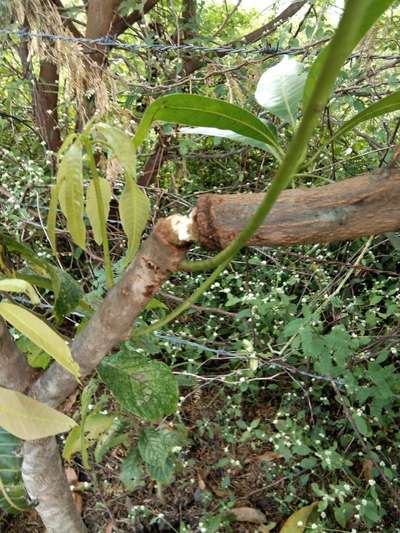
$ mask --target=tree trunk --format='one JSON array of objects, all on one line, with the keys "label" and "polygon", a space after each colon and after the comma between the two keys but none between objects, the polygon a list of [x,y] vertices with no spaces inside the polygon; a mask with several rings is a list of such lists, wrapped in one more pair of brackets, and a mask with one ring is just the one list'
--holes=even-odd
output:
[{"label": "tree trunk", "polygon": [[33,112],[34,120],[40,132],[41,137],[45,141],[48,148],[54,152],[57,152],[61,145],[61,139],[58,121],[57,103],[58,101],[58,86],[59,80],[58,67],[55,63],[48,60],[43,60],[40,65],[39,79],[34,82],[33,97]]},{"label": "tree trunk", "polygon": [[[363,236],[393,231],[400,229],[400,169],[382,169],[325,186],[308,189],[299,188],[285,191],[281,194],[262,224],[248,242],[249,246],[281,246],[311,243],[325,243],[343,240],[350,240]],[[239,194],[227,195],[207,194],[200,197],[196,208],[195,219],[198,240],[203,247],[212,250],[220,250],[227,246],[239,233],[254,214],[265,194]]]},{"label": "tree trunk", "polygon": [[[72,353],[74,358],[80,365],[82,377],[90,375],[103,358],[120,342],[129,338],[133,322],[170,274],[176,270],[186,251],[187,242],[181,239],[174,226],[171,218],[160,221],[141,249],[133,263],[128,267],[119,283],[108,293],[101,306],[93,316],[86,327],[72,343]],[[71,494],[64,474],[54,438],[25,443],[22,475],[31,498],[38,503],[37,509],[48,531],[55,533],[80,533],[85,530],[82,522],[71,502]],[[56,408],[77,388],[77,383],[71,374],[54,362],[49,369],[35,382],[30,392],[34,398]],[[186,221],[186,217],[181,218]]]}]

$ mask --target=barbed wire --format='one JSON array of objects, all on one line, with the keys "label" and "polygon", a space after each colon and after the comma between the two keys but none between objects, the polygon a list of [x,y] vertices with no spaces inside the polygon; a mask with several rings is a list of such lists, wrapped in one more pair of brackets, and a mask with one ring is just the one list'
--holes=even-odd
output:
[{"label": "barbed wire", "polygon": [[187,44],[162,44],[152,43],[128,44],[108,36],[97,38],[75,37],[76,36],[54,34],[45,32],[34,32],[21,29],[17,30],[8,28],[0,29],[0,35],[12,37],[18,37],[19,39],[36,38],[90,45],[109,47],[125,50],[133,52],[144,50],[152,50],[160,52],[175,51],[187,51],[208,53],[239,54],[257,54],[282,55],[291,51],[281,50],[277,47],[271,47],[268,45],[256,48],[243,46],[235,48],[231,46],[212,46],[208,47],[203,45]]}]

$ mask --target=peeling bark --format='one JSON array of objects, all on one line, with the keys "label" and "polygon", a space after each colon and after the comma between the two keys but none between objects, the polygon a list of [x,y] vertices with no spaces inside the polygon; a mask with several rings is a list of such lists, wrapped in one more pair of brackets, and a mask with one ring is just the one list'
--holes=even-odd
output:
[{"label": "peeling bark", "polygon": [[[362,236],[383,233],[400,229],[400,169],[386,169],[365,174],[329,185],[310,189],[295,189],[284,191],[280,196],[263,223],[249,241],[247,245],[260,246],[271,246],[313,243],[325,243],[342,240],[351,240]],[[196,209],[195,218],[196,230],[200,244],[209,250],[220,250],[227,246],[239,233],[253,215],[265,194],[239,194],[227,195],[207,194],[200,197]]]},{"label": "peeling bark", "polygon": [[[133,322],[162,284],[178,266],[186,251],[186,241],[181,240],[186,234],[182,228],[182,222],[174,218],[159,221],[150,237],[145,242],[133,263],[128,267],[119,283],[110,291],[83,331],[74,341],[71,348],[74,359],[80,364],[82,377],[89,375],[106,355],[122,341],[129,338]],[[81,533],[84,527],[76,511],[71,504],[71,496],[66,479],[57,462],[55,438],[25,443],[24,447],[23,478],[31,498],[38,502],[37,509],[48,531],[52,532]],[[49,369],[35,382],[30,392],[33,397],[55,408],[68,397],[78,386],[74,377],[55,362]],[[188,231],[192,221],[187,219]]]},{"label": "peeling bark", "polygon": [[13,390],[22,392],[30,386],[34,378],[35,374],[34,370],[29,366],[23,353],[18,348],[8,330],[5,321],[0,316],[0,386]]}]

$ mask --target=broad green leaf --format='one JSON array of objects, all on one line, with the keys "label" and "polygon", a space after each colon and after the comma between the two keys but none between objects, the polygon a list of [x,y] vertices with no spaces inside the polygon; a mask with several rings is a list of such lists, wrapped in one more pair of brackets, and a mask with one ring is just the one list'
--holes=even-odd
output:
[{"label": "broad green leaf", "polygon": [[172,430],[171,432],[164,429],[157,430],[152,428],[146,428],[139,437],[138,444],[139,452],[147,467],[151,478],[162,484],[166,484],[171,483],[175,468],[170,456],[172,449],[177,443],[176,434]]},{"label": "broad green leaf", "polygon": [[104,123],[97,123],[93,129],[94,131],[100,133],[105,140],[107,144],[111,149],[128,176],[135,178],[136,174],[136,150],[132,137],[122,130]]},{"label": "broad green leaf", "polygon": [[57,183],[51,187],[50,192],[50,200],[47,221],[47,230],[48,238],[50,242],[54,255],[57,253],[56,246],[56,219],[58,202],[59,190],[59,184]]},{"label": "broad green leaf", "polygon": [[371,436],[371,430],[367,421],[363,416],[354,413],[353,417],[354,421],[359,432],[363,435],[367,437]]},{"label": "broad green leaf", "polygon": [[125,233],[128,239],[128,248],[126,260],[128,263],[133,259],[139,247],[141,238],[143,232],[150,214],[150,204],[146,195],[128,175],[126,184],[119,200],[119,211],[122,225]]},{"label": "broad green leaf", "polygon": [[61,163],[57,175],[57,180],[59,184],[58,193],[58,197],[62,211],[67,220],[67,229],[75,243],[84,249],[86,240],[86,230],[83,218],[84,214],[83,170],[82,155],[82,146],[80,141],[76,141],[67,150]]},{"label": "broad green leaf", "polygon": [[120,477],[122,482],[124,486],[128,491],[132,491],[139,487],[144,486],[144,474],[142,466],[141,468],[142,459],[137,448],[135,446],[130,452],[127,456],[122,463],[121,468],[121,472]]},{"label": "broad green leaf", "polygon": [[22,455],[20,452],[24,442],[0,427],[0,509],[7,513],[14,514],[20,511],[24,511],[29,507],[28,500],[28,496],[25,490],[21,474],[22,460]]},{"label": "broad green leaf", "polygon": [[281,160],[281,156],[279,151],[271,145],[251,138],[240,135],[230,130],[224,130],[216,128],[197,127],[193,128],[181,128],[181,133],[192,135],[200,135],[211,136],[229,139],[243,144],[259,148],[273,155],[276,159]]},{"label": "broad green leaf", "polygon": [[363,122],[375,118],[384,114],[399,110],[400,108],[400,91],[397,91],[373,104],[361,112],[351,119],[347,121],[335,132],[333,137],[336,138],[343,135],[347,132]]},{"label": "broad green leaf", "polygon": [[209,127],[232,131],[240,135],[269,144],[279,150],[279,144],[276,136],[272,129],[254,115],[240,107],[220,100],[196,95],[180,94],[174,94],[159,98],[147,108],[137,129],[134,139],[135,146],[139,146],[145,138],[152,124],[155,120],[192,126]]},{"label": "broad green leaf", "polygon": [[[85,423],[84,433],[86,441],[86,446],[90,446],[97,441],[99,437],[111,427],[114,417],[113,415],[96,414],[92,414],[87,416]],[[81,451],[81,426],[75,426],[68,435],[64,444],[63,457],[69,461],[73,454]]]},{"label": "broad green leaf", "polygon": [[87,191],[86,210],[92,229],[93,229],[94,239],[98,245],[102,245],[102,226],[108,218],[112,194],[110,182],[103,178],[99,178],[98,182],[99,184],[101,199],[103,207],[104,218],[104,222],[100,219],[97,201],[96,190],[96,186],[94,180],[90,181]]},{"label": "broad green leaf", "polygon": [[255,95],[257,102],[268,111],[289,122],[294,125],[299,104],[302,98],[306,79],[306,75],[303,71],[303,65],[293,58],[285,56],[279,63],[265,71],[261,77],[258,83]]},{"label": "broad green leaf", "polygon": [[30,299],[33,304],[38,304],[40,301],[37,293],[33,286],[25,280],[14,278],[9,278],[0,280],[0,291],[9,292],[25,293]]},{"label": "broad green leaf", "polygon": [[[378,19],[395,0],[351,0],[351,2],[359,2],[363,9],[362,16],[357,20],[352,21],[353,25],[358,24],[358,30],[355,35],[351,47],[353,50],[356,46]],[[325,63],[328,53],[329,47],[332,45],[329,43],[319,54],[310,69],[306,82],[304,96],[303,107],[306,108],[309,104],[320,73]],[[342,18],[350,16],[349,15],[345,5]]]},{"label": "broad green leaf", "polygon": [[77,424],[69,417],[58,411],[19,392],[10,390],[0,387],[0,424],[5,430],[19,438],[25,440],[34,440],[58,434],[69,430]]},{"label": "broad green leaf", "polygon": [[308,520],[312,512],[318,504],[318,502],[315,502],[298,510],[289,517],[281,528],[280,533],[303,533],[307,525]]},{"label": "broad green leaf", "polygon": [[158,361],[151,361],[138,357],[127,351],[121,351],[103,360],[99,368],[100,376],[116,398],[126,410],[147,420],[156,421],[165,416],[175,412],[178,399],[178,389],[176,379],[167,365]]},{"label": "broad green leaf", "polygon": [[72,357],[68,344],[54,331],[44,322],[26,309],[11,303],[2,301],[0,304],[0,315],[8,322],[19,331],[47,353],[68,371],[74,375],[78,380],[80,372],[79,366]]}]

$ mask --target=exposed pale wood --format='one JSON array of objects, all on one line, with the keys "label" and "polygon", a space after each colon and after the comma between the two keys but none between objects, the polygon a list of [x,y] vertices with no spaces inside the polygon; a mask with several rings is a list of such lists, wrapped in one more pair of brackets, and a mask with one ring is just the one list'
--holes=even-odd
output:
[{"label": "exposed pale wood", "polygon": [[[272,246],[311,243],[324,243],[343,240],[351,240],[361,236],[370,235],[393,231],[400,229],[400,169],[381,169],[329,185],[307,189],[300,188],[284,191],[261,226],[249,241],[247,245]],[[207,194],[200,197],[197,205],[195,219],[199,242],[203,247],[213,250],[222,249],[234,239],[253,215],[264,194],[239,194],[227,195]]]}]

